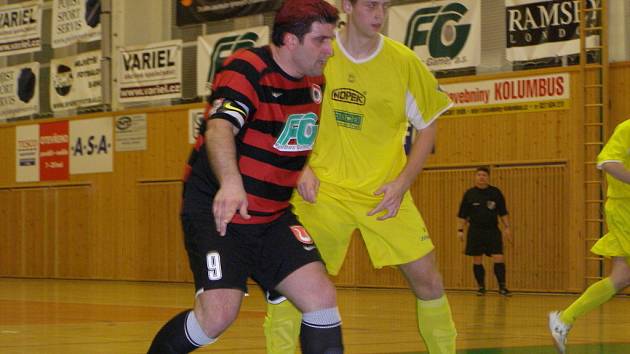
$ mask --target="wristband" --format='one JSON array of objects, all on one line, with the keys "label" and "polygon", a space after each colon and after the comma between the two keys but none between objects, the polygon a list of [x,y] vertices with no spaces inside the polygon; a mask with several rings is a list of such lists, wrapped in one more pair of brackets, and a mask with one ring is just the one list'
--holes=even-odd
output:
[{"label": "wristband", "polygon": [[463,229],[459,229],[456,231],[460,232],[464,232],[464,230]]}]

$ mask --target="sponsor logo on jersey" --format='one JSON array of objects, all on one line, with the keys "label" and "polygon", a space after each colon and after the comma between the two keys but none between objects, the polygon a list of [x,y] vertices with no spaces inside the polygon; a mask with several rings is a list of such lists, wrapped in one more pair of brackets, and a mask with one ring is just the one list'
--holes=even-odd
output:
[{"label": "sponsor logo on jersey", "polygon": [[280,151],[311,151],[317,134],[318,128],[317,122],[319,117],[314,113],[310,112],[305,114],[295,114],[289,115],[285,124],[282,132],[274,144],[274,148]]},{"label": "sponsor logo on jersey", "polygon": [[496,207],[496,203],[493,201],[488,200],[486,204],[488,209],[490,210],[494,210]]},{"label": "sponsor logo on jersey", "polygon": [[333,90],[331,94],[331,98],[336,101],[342,102],[359,105],[365,105],[366,101],[366,97],[361,93],[355,90],[347,88],[339,88],[334,90]]},{"label": "sponsor logo on jersey", "polygon": [[304,227],[300,225],[293,225],[288,227],[290,228],[290,229],[298,241],[306,245],[310,246],[314,244],[314,242]]},{"label": "sponsor logo on jersey", "polygon": [[346,111],[334,110],[335,116],[336,121],[338,126],[354,129],[360,130],[361,128],[363,117],[362,115]]}]

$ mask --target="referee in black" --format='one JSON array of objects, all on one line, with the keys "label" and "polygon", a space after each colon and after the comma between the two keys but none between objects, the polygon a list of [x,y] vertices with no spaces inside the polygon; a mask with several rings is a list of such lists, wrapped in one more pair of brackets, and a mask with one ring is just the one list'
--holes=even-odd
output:
[{"label": "referee in black", "polygon": [[479,287],[477,294],[481,296],[486,293],[485,280],[485,270],[482,263],[482,255],[491,256],[494,264],[494,271],[499,287],[499,294],[506,296],[512,295],[506,286],[505,265],[504,261],[502,233],[498,226],[499,219],[503,225],[503,235],[507,238],[511,238],[510,224],[504,196],[498,188],[489,184],[490,169],[486,167],[478,167],[475,174],[475,186],[466,191],[459,207],[457,236],[462,242],[464,238],[464,229],[468,224],[468,229],[465,254],[473,257],[473,272]]}]

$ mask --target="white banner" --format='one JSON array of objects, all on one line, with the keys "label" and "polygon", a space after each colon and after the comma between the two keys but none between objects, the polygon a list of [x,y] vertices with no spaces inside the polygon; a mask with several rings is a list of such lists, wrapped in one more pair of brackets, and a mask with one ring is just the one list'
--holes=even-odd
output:
[{"label": "white banner", "polygon": [[210,85],[215,73],[221,66],[224,60],[238,49],[265,45],[269,43],[269,28],[266,26],[260,26],[238,31],[227,32],[202,36],[198,36],[197,55],[197,94],[200,96],[206,96],[210,94]]},{"label": "white banner", "polygon": [[125,47],[120,49],[118,79],[119,91],[119,101],[123,103],[174,98],[180,98],[182,94],[182,40],[175,40],[142,46]]},{"label": "white banner", "polygon": [[[510,61],[523,61],[576,54],[580,53],[579,26],[579,1],[571,0],[505,0],[506,8],[507,37],[506,58]],[[593,34],[586,37],[586,48],[599,45],[599,35]],[[599,0],[587,0],[587,8],[600,7]],[[596,12],[587,13],[587,21],[595,22],[601,20],[594,17]]]},{"label": "white banner", "polygon": [[200,108],[202,109],[191,109],[187,112],[189,112],[188,121],[189,143],[194,144],[199,134],[199,128],[203,120],[203,114],[206,109]]},{"label": "white banner", "polygon": [[34,1],[19,4],[3,6],[0,7],[0,56],[12,55],[37,51],[41,50],[41,37],[42,1]]},{"label": "white banner", "polygon": [[51,107],[54,112],[59,111],[101,104],[102,100],[101,77],[101,51],[92,51],[75,56],[58,59],[52,59],[50,69],[50,97]]},{"label": "white banner", "polygon": [[87,42],[101,40],[101,27],[100,23],[101,7],[101,0],[53,0],[52,7],[52,47],[57,48],[67,46],[79,42]]},{"label": "white banner", "polygon": [[0,118],[11,118],[31,115],[39,112],[39,62],[33,62],[0,69]]},{"label": "white banner", "polygon": [[547,75],[520,77],[453,84],[440,85],[441,89],[446,92],[454,103],[454,107],[445,113],[445,116],[452,115],[462,115],[512,113],[516,111],[534,111],[568,109],[570,104],[570,75],[565,73]]},{"label": "white banner", "polygon": [[70,121],[69,134],[70,132],[70,174],[77,174],[107,172],[113,172],[113,154],[114,152],[112,144],[113,139],[112,118],[110,117]]},{"label": "white banner", "polygon": [[16,182],[35,182],[39,181],[39,124],[34,125],[18,126],[16,128]]},{"label": "white banner", "polygon": [[147,144],[147,127],[146,114],[135,114],[133,115],[115,116],[115,141],[116,151],[131,151],[146,150]]},{"label": "white banner", "polygon": [[475,0],[446,0],[419,3],[390,7],[389,18],[388,36],[403,43],[414,51],[427,65],[432,70],[445,70],[478,66],[481,58],[481,1]]}]

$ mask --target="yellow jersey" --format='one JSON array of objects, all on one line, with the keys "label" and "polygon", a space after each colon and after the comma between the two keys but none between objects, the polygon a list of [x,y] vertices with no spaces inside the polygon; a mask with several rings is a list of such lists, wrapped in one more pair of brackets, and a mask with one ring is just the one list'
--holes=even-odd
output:
[{"label": "yellow jersey", "polygon": [[380,198],[372,195],[382,185],[395,179],[406,165],[406,158],[403,144],[409,123],[417,129],[424,129],[453,104],[447,95],[439,89],[437,81],[417,55],[402,44],[382,35],[377,50],[368,58],[357,60],[351,57],[343,47],[338,36],[333,46],[334,53],[325,67],[326,86],[318,135],[309,164],[322,183],[321,189],[339,197]]},{"label": "yellow jersey", "polygon": [[[604,147],[598,156],[597,161],[597,167],[601,169],[606,162],[618,162],[623,164],[627,170],[630,170],[630,118],[618,125],[615,129],[613,134]],[[607,195],[610,198],[630,198],[630,185],[619,180],[610,175],[607,175],[608,188]]]}]

